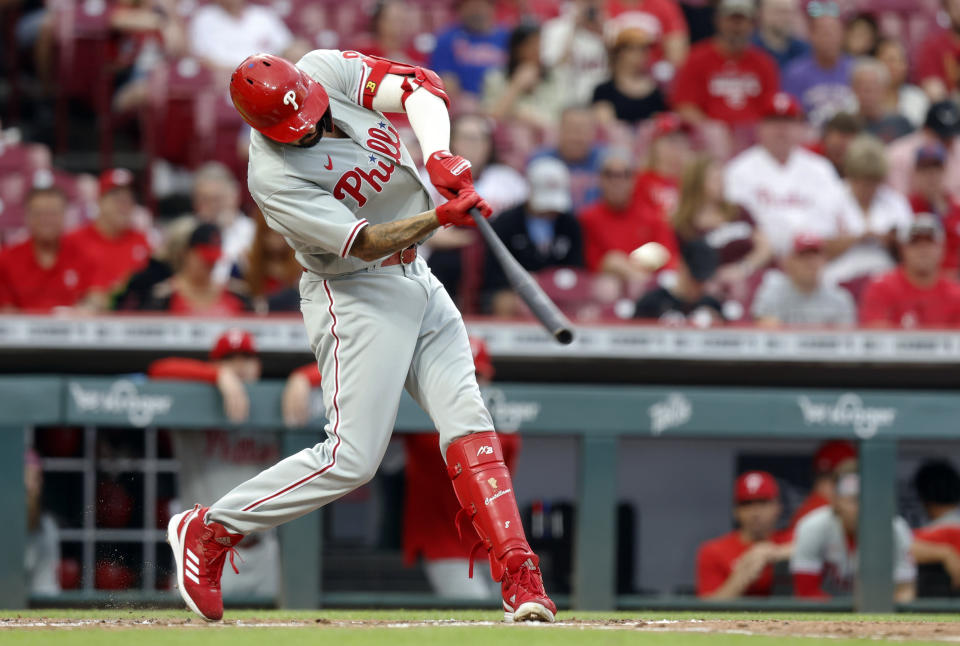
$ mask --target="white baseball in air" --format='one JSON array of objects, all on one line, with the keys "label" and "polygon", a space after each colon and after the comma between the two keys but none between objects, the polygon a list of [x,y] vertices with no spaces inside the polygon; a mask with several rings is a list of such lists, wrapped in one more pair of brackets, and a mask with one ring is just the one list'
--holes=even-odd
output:
[{"label": "white baseball in air", "polygon": [[630,253],[630,259],[648,271],[656,271],[668,263],[670,259],[670,252],[665,246],[657,242],[647,242]]}]

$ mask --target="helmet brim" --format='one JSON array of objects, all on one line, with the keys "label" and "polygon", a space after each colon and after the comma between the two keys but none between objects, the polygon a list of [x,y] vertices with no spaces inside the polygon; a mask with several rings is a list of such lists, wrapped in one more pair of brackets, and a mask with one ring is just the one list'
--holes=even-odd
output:
[{"label": "helmet brim", "polygon": [[308,133],[311,126],[317,125],[329,105],[329,100],[323,87],[303,72],[302,75],[308,86],[308,90],[303,107],[287,119],[261,131],[266,137],[281,143],[291,143],[301,138]]}]

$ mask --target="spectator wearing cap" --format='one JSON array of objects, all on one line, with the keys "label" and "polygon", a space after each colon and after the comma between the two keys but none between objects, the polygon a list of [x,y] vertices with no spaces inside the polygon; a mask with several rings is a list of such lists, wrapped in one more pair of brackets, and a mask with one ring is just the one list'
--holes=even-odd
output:
[{"label": "spectator wearing cap", "polygon": [[667,109],[666,100],[651,70],[650,50],[653,43],[653,35],[641,28],[631,27],[620,31],[610,50],[609,66],[612,78],[594,88],[592,103],[600,124],[608,124],[619,121],[633,126]]},{"label": "spectator wearing cap", "polygon": [[[218,498],[230,491],[239,479],[252,477],[275,462],[280,454],[276,435],[257,431],[211,429],[202,431],[182,430],[173,433],[174,450],[180,465],[178,476],[178,495],[182,506],[198,501]],[[181,380],[215,385],[222,398],[224,415],[233,424],[241,424],[250,417],[250,402],[246,386],[260,381],[262,366],[254,336],[245,329],[231,328],[220,334],[211,348],[208,362],[173,356],[155,361],[148,366],[147,374],[153,380]],[[227,598],[274,597],[279,593],[279,543],[275,532],[254,534],[243,541],[238,554],[247,564],[237,573],[226,567],[222,583],[224,594]],[[311,390],[320,386],[321,377],[316,364],[311,363],[294,371],[288,378],[281,397],[283,421],[289,427],[302,426],[309,420]]]},{"label": "spectator wearing cap", "polygon": [[482,94],[484,78],[488,70],[503,68],[507,62],[508,30],[495,24],[494,0],[458,0],[456,7],[457,22],[438,35],[436,45],[430,60],[430,67],[442,77],[449,93],[453,96],[462,91],[478,97]]},{"label": "spectator wearing cap", "polygon": [[251,52],[261,52],[283,56],[291,60],[297,60],[310,49],[306,43],[296,39],[273,7],[241,0],[216,0],[196,8],[188,26],[188,40],[190,52],[212,70],[225,77]]},{"label": "spectator wearing cap", "polygon": [[720,0],[716,14],[717,36],[694,45],[687,60],[675,79],[671,102],[677,112],[695,124],[707,119],[720,121],[732,126],[749,126],[762,115],[764,107],[779,87],[779,76],[775,61],[765,52],[750,42],[754,21],[755,8],[752,0]]},{"label": "spectator wearing cap", "polygon": [[[832,503],[808,514],[797,524],[794,534],[790,565],[795,597],[808,599],[825,599],[837,594],[851,594],[856,577],[858,560],[857,554],[860,481],[857,473],[840,471],[835,478],[835,493]],[[904,518],[897,516],[892,519],[893,531],[893,561],[894,601],[901,603],[911,601],[915,596],[916,565],[911,554],[912,534]]]},{"label": "spectator wearing cap", "polygon": [[650,53],[652,62],[663,69],[655,74],[663,83],[672,77],[674,71],[683,65],[689,50],[689,36],[686,21],[678,3],[673,0],[607,0],[606,7],[608,18],[605,30],[611,43],[623,29],[639,28],[652,35],[654,40]]},{"label": "spectator wearing cap", "polygon": [[181,265],[169,279],[153,286],[149,300],[142,309],[163,311],[181,315],[234,316],[250,310],[247,300],[229,291],[214,280],[213,273],[216,264],[222,256],[220,232],[214,224],[202,223],[196,226],[189,238]]},{"label": "spectator wearing cap", "polygon": [[813,484],[810,493],[794,512],[788,527],[788,531],[792,531],[800,520],[812,511],[830,505],[834,498],[836,481],[835,477],[837,473],[855,471],[857,464],[857,448],[852,442],[845,440],[830,440],[821,444],[817,449],[812,460],[812,470]]},{"label": "spectator wearing cap", "polygon": [[909,198],[911,208],[915,214],[928,213],[938,218],[944,231],[944,255],[941,269],[956,278],[960,267],[960,199],[950,193],[945,181],[944,167],[946,162],[946,151],[941,144],[937,143],[920,148],[917,152]]},{"label": "spectator wearing cap", "polygon": [[774,579],[773,564],[789,559],[791,547],[776,530],[776,524],[782,512],[779,487],[773,476],[766,471],[750,471],[739,476],[734,485],[734,505],[733,514],[737,529],[705,542],[699,548],[696,561],[697,573],[697,597],[715,600],[726,600],[747,597],[770,596]]},{"label": "spectator wearing cap", "polygon": [[723,188],[723,167],[718,161],[708,155],[701,155],[688,165],[684,172],[679,203],[671,216],[672,225],[681,244],[702,240],[714,251],[717,257],[716,290],[727,298],[742,302],[748,299],[748,283],[757,272],[766,268],[771,262],[772,252],[764,234],[759,230],[749,212],[725,199]]},{"label": "spectator wearing cap", "polygon": [[[529,190],[526,179],[514,169],[498,160],[494,136],[494,122],[487,117],[477,114],[462,114],[452,119],[451,127],[450,148],[453,154],[464,156],[471,164],[471,171],[478,194],[487,195],[495,218],[504,211],[522,204],[528,198]],[[464,251],[477,243],[478,237],[475,231],[461,227],[440,228],[427,241],[422,249],[429,252],[426,259],[432,271],[454,300],[465,310],[474,304],[464,302],[476,285],[469,284],[470,280],[477,278],[463,268]],[[435,191],[422,168],[422,175],[435,202],[439,204],[446,200]]]},{"label": "spectator wearing cap", "polygon": [[603,38],[604,0],[574,0],[566,5],[561,15],[544,23],[541,32],[541,61],[556,75],[560,77],[566,90],[567,106],[588,104],[593,96],[594,88],[608,78],[608,52]]},{"label": "spectator wearing cap", "polygon": [[699,327],[707,327],[724,321],[723,305],[708,289],[710,281],[714,278],[718,264],[717,252],[702,238],[689,241],[679,241],[679,254],[682,262],[678,262],[675,271],[662,276],[658,283],[643,295],[636,304],[634,318],[659,321],[664,324],[679,325],[689,322]]},{"label": "spectator wearing cap", "polygon": [[133,216],[136,205],[132,188],[133,176],[127,169],[112,169],[104,172],[100,178],[100,193],[98,214],[95,220],[68,235],[68,239],[85,249],[93,262],[95,284],[108,292],[123,286],[131,276],[147,265],[151,251],[147,237],[133,227]]},{"label": "spectator wearing cap", "polygon": [[941,0],[942,8],[950,24],[925,37],[922,42],[919,50],[916,54],[914,76],[917,82],[933,102],[941,101],[960,91],[960,73],[958,73],[958,61],[960,61],[960,0]]},{"label": "spectator wearing cap", "polygon": [[864,131],[863,123],[859,117],[847,112],[839,112],[825,122],[821,128],[821,134],[818,140],[807,146],[809,150],[818,154],[829,160],[840,177],[844,176],[844,167],[847,151],[851,142]]},{"label": "spectator wearing cap", "polygon": [[645,167],[637,176],[634,189],[633,200],[641,201],[654,207],[667,221],[678,204],[680,179],[691,158],[691,145],[690,138],[693,133],[691,125],[677,115],[670,113],[664,113],[654,118],[652,135]]},{"label": "spectator wearing cap", "polygon": [[[525,204],[502,213],[493,224],[493,228],[525,270],[535,272],[554,267],[583,267],[583,240],[580,225],[572,212],[569,172],[560,160],[545,157],[532,161],[527,168],[527,177],[530,187],[530,194]],[[520,311],[518,298],[512,290],[500,265],[488,249],[485,265],[484,286],[491,300],[491,311],[498,316],[516,316]]]},{"label": "spectator wearing cap", "polygon": [[921,129],[894,142],[888,147],[888,158],[890,166],[889,185],[904,194],[910,191],[910,181],[915,165],[917,151],[922,147],[939,143],[946,149],[946,163],[944,168],[946,184],[955,196],[960,197],[960,107],[953,101],[941,101],[931,105]]},{"label": "spectator wearing cap", "polygon": [[630,255],[632,251],[649,242],[660,243],[670,252],[670,259],[665,266],[668,270],[676,265],[677,247],[674,235],[665,218],[651,204],[631,198],[635,173],[632,153],[624,148],[612,147],[604,153],[600,172],[601,182],[601,199],[580,211],[579,220],[583,229],[585,262],[588,270],[614,277],[617,281],[616,292],[620,293],[625,288],[628,295],[635,298],[644,290],[651,275],[650,268],[639,265]]},{"label": "spectator wearing cap", "polygon": [[828,160],[799,146],[805,131],[802,108],[794,97],[782,92],[771,97],[764,109],[764,116],[757,129],[758,143],[735,157],[728,163],[725,180],[725,192],[728,200],[741,206],[749,212],[769,241],[777,257],[789,253],[794,238],[801,233],[812,233],[824,239],[828,256],[832,255],[831,247],[836,239],[842,245],[842,236],[847,227],[844,220],[847,215],[842,183]]},{"label": "spectator wearing cap", "polygon": [[856,322],[856,306],[850,293],[844,289],[824,284],[822,276],[826,260],[822,241],[815,236],[800,234],[794,241],[792,252],[780,260],[782,271],[767,271],[752,303],[752,314],[757,323],[766,327],[786,326],[853,326]]},{"label": "spectator wearing cap", "polygon": [[49,312],[59,307],[93,306],[100,300],[95,288],[96,276],[93,260],[84,248],[64,235],[67,201],[64,193],[55,187],[31,189],[26,198],[26,224],[29,236],[24,242],[0,250],[0,311]]},{"label": "spectator wearing cap", "polygon": [[811,122],[818,126],[840,111],[856,111],[856,99],[850,87],[850,78],[854,60],[844,53],[844,29],[839,14],[839,6],[832,0],[814,0],[806,4],[811,52],[793,61],[783,72],[782,89],[800,100]]},{"label": "spectator wearing cap", "polygon": [[922,126],[930,104],[929,99],[922,89],[908,81],[909,63],[907,52],[904,45],[900,40],[893,38],[884,38],[877,43],[876,57],[887,69],[890,81],[886,89],[884,104],[890,110],[906,117],[914,129]]},{"label": "spectator wearing cap", "polygon": [[599,192],[599,173],[603,150],[603,146],[598,143],[598,124],[594,113],[589,107],[571,107],[564,110],[561,116],[556,147],[538,151],[531,159],[547,156],[556,158],[563,162],[570,173],[571,194],[574,212],[578,212],[587,204],[597,199]]},{"label": "spectator wearing cap", "polygon": [[842,236],[834,241],[834,256],[824,273],[824,280],[830,284],[846,283],[884,272],[895,266],[891,251],[895,245],[896,231],[909,225],[913,217],[909,203],[903,195],[886,185],[887,164],[884,146],[877,138],[865,134],[856,138],[849,147],[845,164],[845,229]]},{"label": "spectator wearing cap", "polygon": [[939,564],[950,578],[952,588],[960,588],[960,475],[949,461],[944,459],[933,459],[923,463],[914,475],[913,485],[930,523],[915,530],[912,552],[918,564]]},{"label": "spectator wearing cap", "polygon": [[929,214],[919,214],[899,232],[900,266],[888,273],[878,277],[868,286],[861,300],[859,317],[862,324],[875,327],[953,327],[960,324],[960,283],[943,276],[940,269],[944,250],[944,236],[942,228],[936,218]]},{"label": "spectator wearing cap", "polygon": [[240,210],[241,196],[241,188],[235,177],[226,166],[218,162],[207,162],[195,171],[192,195],[193,214],[199,222],[213,224],[220,230],[222,238],[222,255],[214,270],[214,279],[220,283],[225,283],[230,275],[234,265],[241,265],[252,244],[256,228],[255,222]]},{"label": "spectator wearing cap", "polygon": [[809,43],[797,37],[796,29],[799,10],[797,0],[759,0],[757,28],[752,39],[753,44],[761,48],[774,59],[781,71],[792,61],[808,53],[810,49]]},{"label": "spectator wearing cap", "polygon": [[542,63],[540,56],[540,30],[538,26],[524,24],[512,29],[508,41],[508,57],[505,69],[494,68],[486,72],[483,87],[483,104],[490,116],[498,121],[515,121],[534,128],[539,134],[552,134],[556,127],[560,114],[566,103],[566,89],[563,84],[563,79]]},{"label": "spectator wearing cap", "polygon": [[858,111],[867,132],[888,143],[913,131],[914,127],[906,117],[896,112],[896,106],[889,105],[886,100],[891,81],[887,67],[877,59],[864,57],[856,60],[852,68],[850,84],[857,101]]}]

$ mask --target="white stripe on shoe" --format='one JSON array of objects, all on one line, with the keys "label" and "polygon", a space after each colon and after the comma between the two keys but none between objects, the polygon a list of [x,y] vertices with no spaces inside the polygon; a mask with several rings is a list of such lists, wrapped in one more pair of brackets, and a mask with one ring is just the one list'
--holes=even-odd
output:
[{"label": "white stripe on shoe", "polygon": [[200,586],[200,582],[198,576],[189,570],[185,570],[184,574],[188,578],[196,584]]},{"label": "white stripe on shoe", "polygon": [[187,562],[199,566],[199,559],[188,547],[185,551],[187,558]]}]

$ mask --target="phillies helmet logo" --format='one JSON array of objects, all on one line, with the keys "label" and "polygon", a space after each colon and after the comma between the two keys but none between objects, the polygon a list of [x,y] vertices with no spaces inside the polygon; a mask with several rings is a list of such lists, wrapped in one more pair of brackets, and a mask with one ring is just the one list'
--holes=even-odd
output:
[{"label": "phillies helmet logo", "polygon": [[284,94],[283,101],[284,105],[292,105],[295,111],[299,111],[299,107],[296,101],[296,95],[293,90],[289,90]]}]

